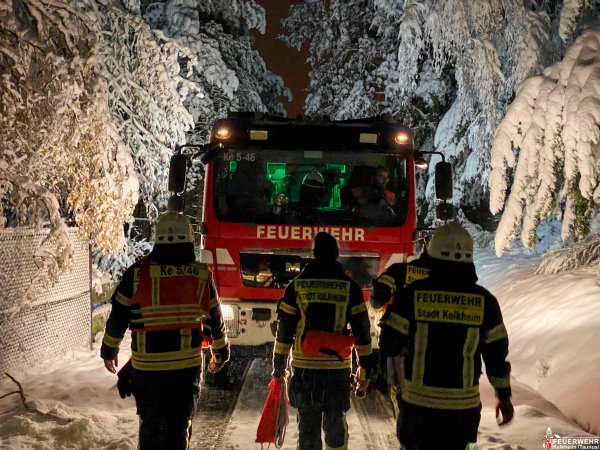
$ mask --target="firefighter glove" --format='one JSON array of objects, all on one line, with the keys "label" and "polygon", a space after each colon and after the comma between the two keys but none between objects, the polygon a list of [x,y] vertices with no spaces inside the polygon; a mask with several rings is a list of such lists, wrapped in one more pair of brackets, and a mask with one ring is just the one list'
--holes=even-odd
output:
[{"label": "firefighter glove", "polygon": [[216,373],[220,371],[224,367],[225,363],[229,360],[230,350],[228,344],[226,346],[216,350],[212,350],[212,355],[208,367],[208,371],[211,373]]},{"label": "firefighter glove", "polygon": [[511,422],[514,416],[514,408],[509,397],[508,399],[497,399],[496,408],[496,417],[498,425],[501,426],[505,425]]},{"label": "firefighter glove", "polygon": [[355,383],[354,394],[357,399],[361,400],[366,398],[369,385],[369,381],[366,377],[366,371],[363,367],[359,367],[355,376]]},{"label": "firefighter glove", "polygon": [[227,345],[221,348],[217,349],[212,349],[212,354],[214,355],[218,354],[221,358],[224,363],[230,360],[230,348],[228,343]]},{"label": "firefighter glove", "polygon": [[120,370],[117,375],[118,376],[117,387],[120,397],[123,399],[132,395],[132,385],[133,385],[131,360],[129,360]]},{"label": "firefighter glove", "polygon": [[284,377],[287,373],[288,359],[287,355],[275,354],[273,356],[273,366],[272,377],[277,378]]},{"label": "firefighter glove", "polygon": [[365,379],[369,379],[374,378],[377,371],[378,362],[376,355],[372,353],[368,355],[359,356],[359,365],[364,373]]}]

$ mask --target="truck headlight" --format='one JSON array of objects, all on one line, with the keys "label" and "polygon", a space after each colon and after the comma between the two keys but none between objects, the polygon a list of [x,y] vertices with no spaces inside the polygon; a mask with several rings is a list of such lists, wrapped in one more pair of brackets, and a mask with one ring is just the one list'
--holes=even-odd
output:
[{"label": "truck headlight", "polygon": [[221,304],[221,309],[224,322],[225,321],[231,321],[235,319],[235,315],[234,308],[230,305],[225,304]]}]

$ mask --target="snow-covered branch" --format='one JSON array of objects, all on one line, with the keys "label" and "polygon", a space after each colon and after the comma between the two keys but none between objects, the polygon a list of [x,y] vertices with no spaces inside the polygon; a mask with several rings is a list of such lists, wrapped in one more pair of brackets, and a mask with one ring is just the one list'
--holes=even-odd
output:
[{"label": "snow-covered branch", "polygon": [[[230,110],[241,109],[285,113],[276,97],[287,92],[281,79],[267,70],[263,60],[251,47],[250,27],[264,32],[266,22],[264,9],[251,0],[217,1],[172,0],[151,5],[149,15],[142,16],[142,4],[137,0],[15,0],[0,3],[0,159],[0,198],[3,208],[1,225],[40,224],[52,218],[53,236],[60,231],[65,218],[76,223],[84,239],[105,256],[126,252],[123,230],[140,198],[148,211],[158,211],[166,204],[168,163],[175,145],[185,143],[198,121],[196,141],[205,139],[212,122]],[[67,258],[57,257],[58,268]]]},{"label": "snow-covered branch", "polygon": [[[145,189],[148,173],[142,165],[137,174],[132,156],[134,147],[142,161],[158,156],[161,189],[151,187],[153,192],[166,189],[166,162],[173,144],[185,140],[185,131],[194,125],[176,88],[180,78],[177,49],[171,41],[162,46],[160,40],[138,16],[127,13],[115,3],[84,0],[76,2],[39,0],[38,1],[3,3],[0,25],[0,72],[4,74],[0,79],[0,156],[3,161],[2,176],[0,195],[4,207],[3,223],[35,225],[50,220],[52,231],[47,241],[55,243],[55,248],[45,244],[41,247],[54,256],[52,270],[65,267],[62,249],[71,247],[59,243],[57,236],[64,232],[64,217],[74,219],[84,237],[94,248],[106,253],[118,251],[123,245],[123,226],[138,200],[140,178]],[[150,154],[143,155],[137,147],[140,142],[151,148]],[[131,124],[118,130],[121,122]],[[161,152],[154,151],[157,142]]]},{"label": "snow-covered branch", "polygon": [[[561,217],[563,223],[562,236],[564,240],[571,238],[580,239],[587,235],[592,212],[600,203],[600,25],[585,31],[568,50],[563,60],[546,69],[542,75],[531,78],[524,83],[497,130],[492,151],[492,170],[489,180],[491,193],[490,206],[494,214],[504,210],[496,238],[496,251],[499,256],[515,237],[518,227],[523,223],[522,242],[531,248],[537,243],[536,229],[540,222],[554,213]],[[504,202],[508,187],[506,170],[516,165],[509,196]]]}]

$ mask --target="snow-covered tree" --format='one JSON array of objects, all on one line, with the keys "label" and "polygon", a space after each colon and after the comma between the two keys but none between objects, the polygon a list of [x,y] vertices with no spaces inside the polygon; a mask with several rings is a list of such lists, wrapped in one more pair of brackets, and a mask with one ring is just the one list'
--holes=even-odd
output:
[{"label": "snow-covered tree", "polygon": [[[286,41],[297,48],[305,41],[310,41],[311,82],[306,107],[309,114],[326,113],[332,117],[345,118],[386,112],[417,130],[418,141],[426,150],[437,149],[444,151],[455,167],[455,202],[466,207],[479,207],[486,202],[488,193],[487,176],[490,164],[489,149],[494,131],[520,82],[552,62],[560,43],[551,36],[552,20],[556,17],[555,4],[508,0],[490,0],[475,2],[464,0],[437,1],[433,0],[365,0],[349,2],[333,0],[328,2],[312,1],[292,6],[285,24],[289,32]],[[433,196],[431,184],[428,189],[428,198]]]},{"label": "snow-covered tree", "polygon": [[290,7],[290,13],[283,23],[289,34],[281,37],[288,45],[299,50],[305,42],[309,42],[309,54],[308,61],[312,68],[309,74],[308,94],[305,103],[305,113],[310,116],[321,115],[336,120],[377,115],[381,110],[376,99],[381,93],[381,83],[375,72],[379,63],[378,41],[370,29],[374,9],[372,0],[333,1],[327,6],[321,1],[299,3]]},{"label": "snow-covered tree", "polygon": [[564,0],[563,6],[561,11],[559,25],[559,32],[560,36],[563,41],[569,41],[574,35],[577,36],[581,30],[592,24],[597,23],[600,16],[600,0]]},{"label": "snow-covered tree", "polygon": [[[7,136],[1,141],[7,148],[3,155],[14,155],[15,163],[9,166],[13,174],[33,176],[37,183],[50,189],[56,195],[63,210],[72,216],[94,246],[106,251],[116,251],[122,244],[122,226],[138,199],[139,178],[144,197],[152,198],[165,191],[164,167],[174,143],[185,141],[185,131],[193,126],[192,118],[183,106],[181,97],[176,88],[183,82],[177,60],[182,54],[172,41],[152,32],[139,17],[129,14],[116,4],[99,5],[91,1],[82,1],[72,7],[66,2],[48,4],[34,1],[25,3],[15,2],[20,7],[16,11],[6,4],[4,54],[12,56],[3,66],[10,76],[4,77],[2,131]],[[39,217],[33,211],[28,217]]]},{"label": "snow-covered tree", "polygon": [[44,3],[32,0],[27,2],[16,1],[0,3],[0,145],[0,195],[3,207],[2,224],[40,226],[49,221],[51,231],[43,246],[42,256],[51,280],[69,263],[71,252],[70,242],[65,232],[63,217],[72,216],[93,243],[104,250],[116,250],[122,243],[122,222],[137,199],[137,180],[130,155],[107,113],[108,88],[101,75],[96,61],[96,46],[95,23],[85,10],[67,2]]},{"label": "snow-covered tree", "polygon": [[[521,239],[526,246],[533,247],[537,241],[536,229],[540,222],[554,214],[562,219],[562,239],[581,239],[589,233],[590,219],[600,203],[600,25],[585,30],[570,47],[562,60],[544,70],[542,74],[528,79],[521,85],[515,98],[496,132],[492,153],[492,170],[489,181],[491,191],[490,208],[495,213],[504,210],[496,236],[496,253],[500,256],[516,236],[519,226],[523,224]],[[505,202],[507,191],[511,192]],[[510,185],[506,178],[512,178]]]},{"label": "snow-covered tree", "polygon": [[[56,243],[51,260],[57,270],[69,260],[69,243],[64,230],[64,219],[72,219],[95,249],[106,255],[127,254],[123,241],[123,226],[130,223],[131,214],[138,201],[146,207],[145,215],[151,215],[164,205],[166,197],[168,161],[176,144],[184,144],[195,125],[197,140],[204,141],[214,119],[224,116],[227,110],[245,109],[284,113],[276,97],[285,92],[282,80],[268,71],[259,55],[251,49],[250,28],[265,29],[264,11],[252,1],[171,1],[148,6],[147,2],[107,0],[50,1],[42,0],[0,1],[0,186],[3,210],[2,225],[40,225],[49,220],[53,230],[48,240]],[[154,14],[142,17],[142,9]]]},{"label": "snow-covered tree", "polygon": [[282,78],[268,71],[264,61],[252,47],[253,43],[249,30],[254,28],[264,33],[266,22],[264,9],[256,4],[254,0],[234,0],[229,2],[198,0],[169,0],[164,2],[155,2],[147,6],[143,16],[150,25],[189,49],[194,58],[198,61],[189,78],[196,83],[195,90],[184,91],[187,95],[185,103],[197,123],[205,127],[197,130],[205,138],[216,118],[224,117],[228,110],[258,111],[284,115],[284,108],[276,98],[281,95],[291,95],[284,86]]},{"label": "snow-covered tree", "polygon": [[536,274],[555,274],[567,271],[571,271],[583,267],[595,267],[600,269],[600,234],[596,234],[581,242],[569,247],[555,250],[546,254],[536,270]]},{"label": "snow-covered tree", "polygon": [[92,248],[106,254],[114,254],[124,250],[123,227],[130,217],[141,191],[143,197],[157,202],[166,190],[166,166],[173,144],[185,140],[185,131],[193,126],[192,118],[185,108],[177,88],[183,83],[178,62],[182,47],[158,33],[154,33],[139,17],[129,13],[116,2],[48,2],[34,1],[0,3],[0,112],[0,192],[3,208],[2,223],[14,226],[51,224],[51,233],[42,247],[50,276],[53,280],[70,259],[71,249],[64,227],[64,219],[72,219]]},{"label": "snow-covered tree", "polygon": [[[490,1],[473,3],[459,0],[450,2],[432,3],[423,18],[423,30],[427,37],[425,45],[431,45],[430,59],[435,74],[453,67],[455,84],[455,99],[437,127],[434,140],[434,147],[443,151],[454,166],[455,202],[467,211],[480,210],[486,207],[488,194],[487,177],[490,166],[489,148],[494,131],[511,99],[516,86],[525,78],[539,71],[549,61],[549,57],[557,48],[550,35],[551,22],[547,11],[539,7],[529,7],[528,2],[516,1]],[[432,178],[430,178],[427,197],[433,198]],[[409,49],[401,45],[401,51]],[[447,24],[441,28],[440,23]]]},{"label": "snow-covered tree", "polygon": [[[194,128],[194,121],[183,102],[189,90],[194,88],[195,83],[183,77],[197,61],[188,49],[158,31],[153,31],[138,15],[124,13],[123,9],[113,5],[96,9],[95,14],[100,18],[98,31],[97,60],[108,86],[109,93],[107,100],[110,116],[133,158],[140,185],[140,199],[149,208],[155,210],[165,205],[167,194],[167,170],[170,157],[176,144],[183,144],[186,140],[186,132]],[[182,66],[179,61],[186,61]]]}]

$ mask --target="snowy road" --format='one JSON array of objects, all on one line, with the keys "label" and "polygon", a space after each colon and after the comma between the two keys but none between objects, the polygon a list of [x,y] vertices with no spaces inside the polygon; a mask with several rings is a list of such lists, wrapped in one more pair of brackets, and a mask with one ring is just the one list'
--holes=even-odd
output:
[{"label": "snowy road", "polygon": [[[250,366],[237,402],[224,434],[223,444],[221,449],[225,450],[254,448],[253,445],[259,448],[259,444],[248,444],[254,442],[256,437],[256,430],[268,391],[268,384],[270,380],[271,364],[270,360],[264,359],[255,359]],[[377,392],[373,392],[366,401],[353,400],[351,408],[347,415],[347,420],[349,431],[349,449],[376,450],[398,449],[398,444],[395,434],[395,424],[392,418],[392,412]],[[296,410],[290,407],[289,422],[282,450],[295,450],[297,437]]]}]

